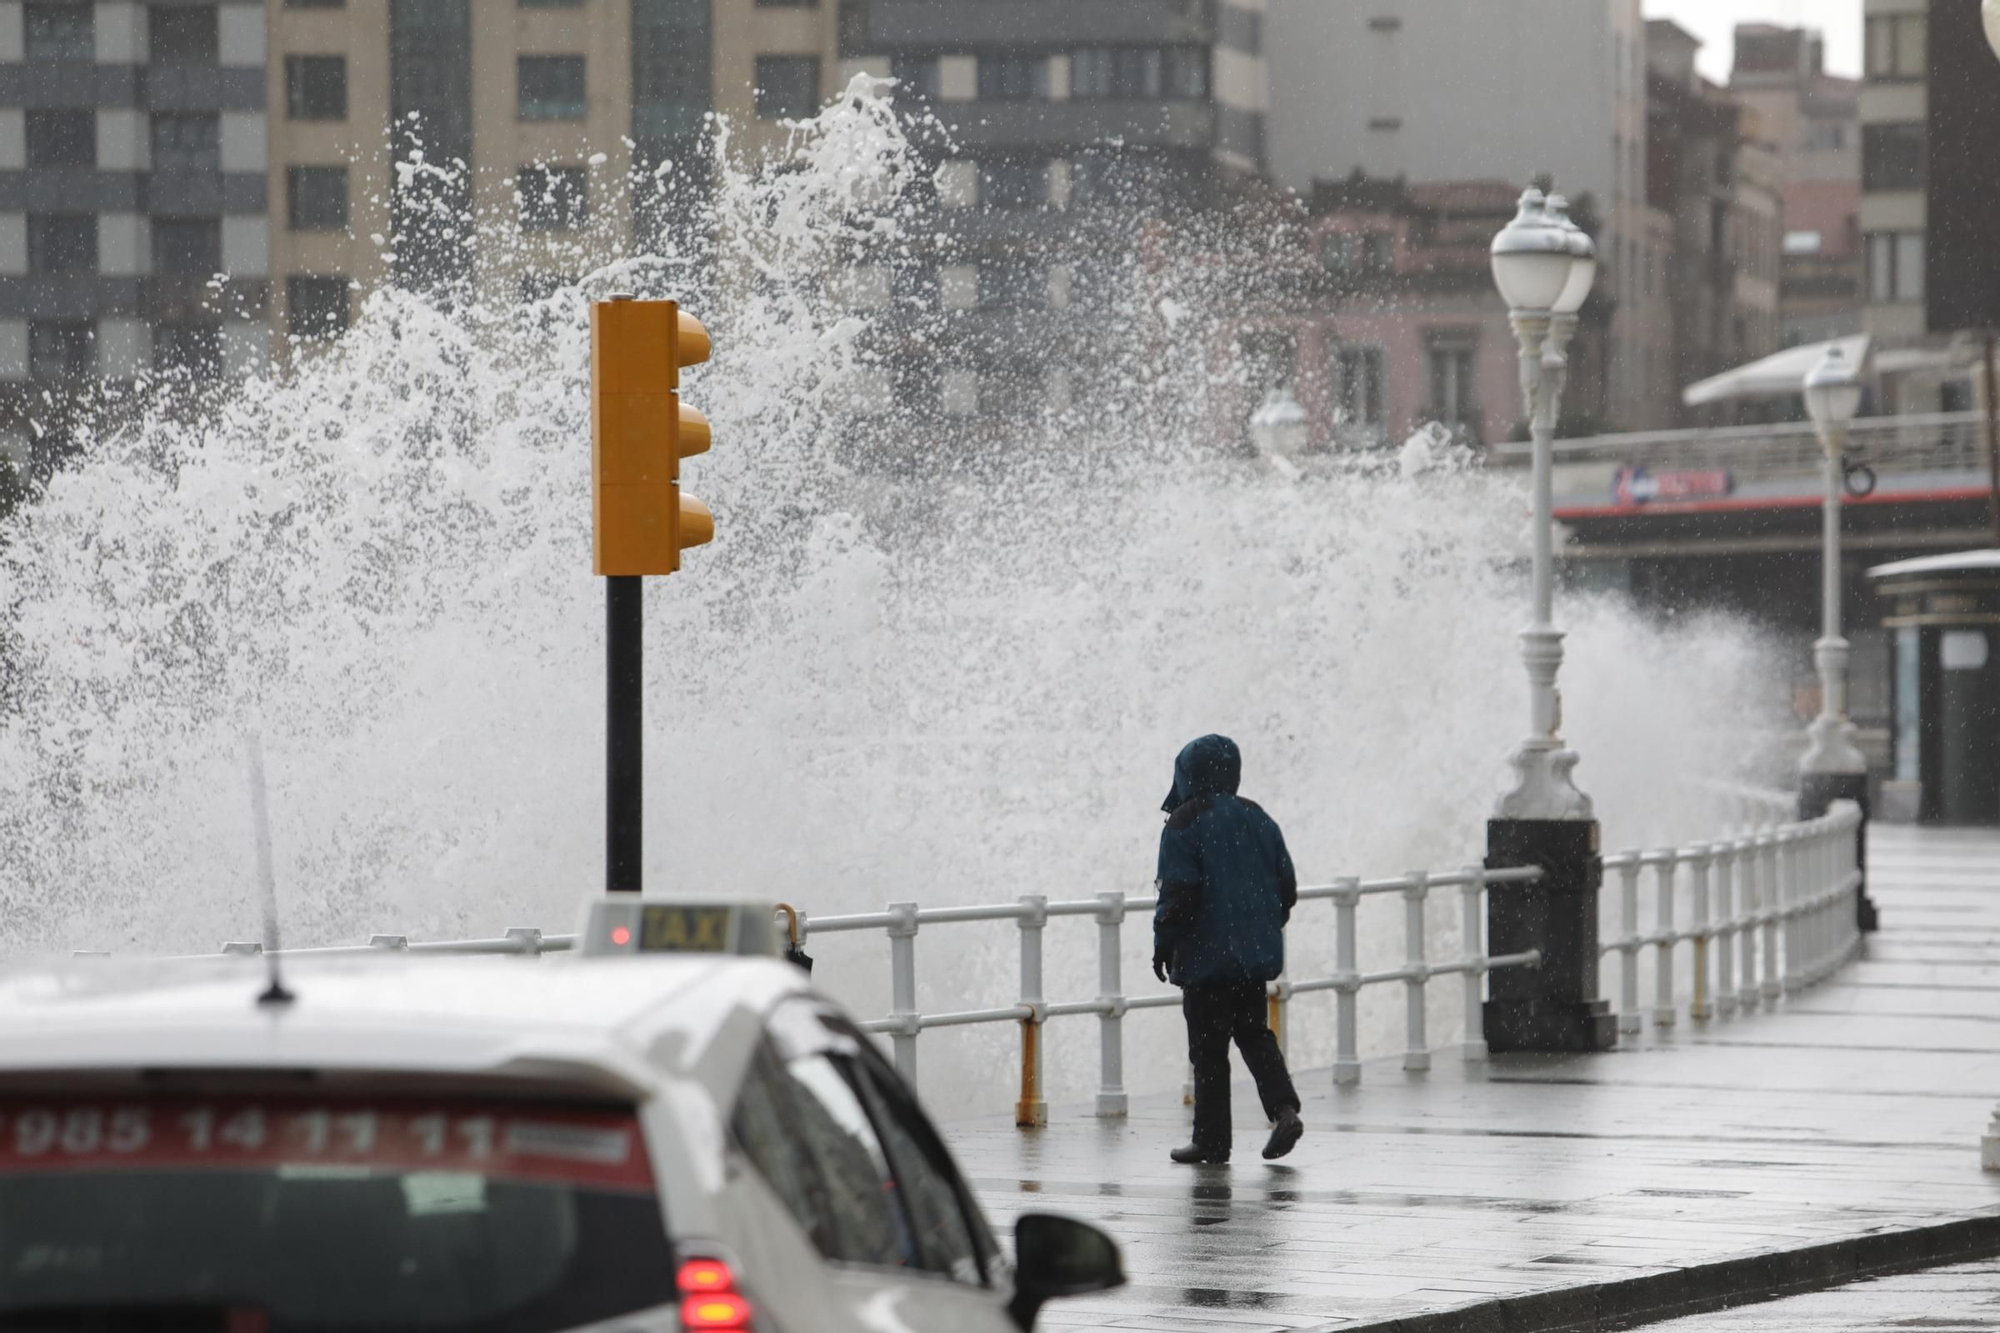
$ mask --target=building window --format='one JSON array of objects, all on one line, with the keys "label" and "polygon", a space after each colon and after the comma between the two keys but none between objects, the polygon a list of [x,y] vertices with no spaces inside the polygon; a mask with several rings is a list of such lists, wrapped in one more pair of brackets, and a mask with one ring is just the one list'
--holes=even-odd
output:
[{"label": "building window", "polygon": [[755,110],[758,118],[772,120],[808,118],[817,112],[819,103],[820,60],[812,56],[761,55],[755,58]]},{"label": "building window", "polygon": [[580,55],[524,55],[517,58],[517,116],[522,121],[573,120],[585,118],[587,111],[585,58]]},{"label": "building window", "polygon": [[1047,97],[1047,60],[1041,56],[983,55],[977,59],[977,97],[983,101],[1018,101]]},{"label": "building window", "polygon": [[287,333],[294,338],[322,338],[334,335],[345,329],[349,323],[347,278],[293,275],[286,279]]},{"label": "building window", "polygon": [[1340,424],[1349,427],[1381,427],[1386,421],[1384,353],[1380,346],[1340,346],[1335,352]]},{"label": "building window", "polygon": [[336,55],[287,55],[284,62],[287,117],[293,120],[318,121],[338,121],[347,119],[347,77],[345,56]]},{"label": "building window", "polygon": [[157,371],[188,384],[203,385],[220,380],[223,367],[221,324],[212,322],[170,322],[157,325],[153,332],[154,367]]},{"label": "building window", "polygon": [[97,215],[85,213],[29,214],[27,221],[28,263],[31,274],[76,274],[97,272],[98,263]]},{"label": "building window", "polygon": [[25,113],[26,156],[28,167],[47,167],[94,166],[96,161],[95,113],[90,110],[65,110],[31,109]]},{"label": "building window", "polygon": [[344,7],[346,0],[284,0],[284,8],[340,8]]},{"label": "building window", "polygon": [[755,0],[755,7],[786,8],[817,8],[820,0]]},{"label": "building window", "polygon": [[576,8],[582,6],[584,0],[517,0],[521,8]]},{"label": "building window", "polygon": [[214,65],[219,61],[219,22],[217,5],[211,4],[170,5],[153,4],[148,7],[149,58],[153,64],[186,65]]},{"label": "building window", "polygon": [[28,3],[23,10],[25,59],[31,63],[47,61],[95,61],[94,4],[67,2],[62,3]]},{"label": "building window", "polygon": [[1393,267],[1394,237],[1387,232],[1335,232],[1323,237],[1320,246],[1321,265],[1329,273],[1342,276],[1386,273]]},{"label": "building window", "polygon": [[1862,130],[1862,187],[1865,192],[1923,189],[1925,182],[1925,126],[1920,122],[1895,122],[1865,125]]},{"label": "building window", "polygon": [[1464,335],[1455,333],[1431,337],[1427,349],[1430,398],[1428,412],[1433,419],[1450,425],[1476,429],[1479,423],[1475,348],[1473,342]]},{"label": "building window", "polygon": [[220,122],[219,113],[154,113],[151,125],[151,160],[153,172],[174,171],[220,171]]},{"label": "building window", "polygon": [[31,377],[37,381],[52,382],[88,378],[94,371],[96,362],[94,328],[89,322],[49,320],[32,320],[29,325],[29,368]]},{"label": "building window", "polygon": [[1869,234],[1866,240],[1866,255],[1868,298],[1875,303],[1922,300],[1924,295],[1925,236],[1920,232],[1878,232]]},{"label": "building window", "polygon": [[288,226],[295,231],[345,231],[349,219],[348,168],[344,166],[289,166],[286,173]]},{"label": "building window", "polygon": [[1046,266],[1032,261],[1007,260],[983,263],[979,268],[978,287],[979,302],[983,305],[1024,305],[1043,306],[1048,304],[1049,274]]},{"label": "building window", "polygon": [[155,217],[151,225],[153,269],[155,273],[205,277],[212,276],[222,270],[220,218],[215,217]]},{"label": "building window", "polygon": [[937,57],[897,55],[891,58],[891,76],[898,81],[897,96],[904,98],[922,98],[935,100],[939,97],[940,79]]},{"label": "building window", "polygon": [[1208,96],[1208,53],[1205,47],[1095,47],[1076,50],[1071,61],[1071,97],[1081,99],[1149,100],[1161,98],[1198,99]]},{"label": "building window", "polygon": [[575,229],[583,224],[588,211],[588,188],[587,169],[582,167],[533,165],[521,167],[516,178],[520,223],[524,230],[542,231]]},{"label": "building window", "polygon": [[1866,75],[1871,80],[1917,80],[1925,77],[1927,64],[1927,16],[1921,13],[1872,16],[1866,20]]},{"label": "building window", "polygon": [[1048,166],[1046,162],[1031,160],[987,160],[980,164],[980,201],[992,208],[1011,209],[1042,207],[1048,203]]}]

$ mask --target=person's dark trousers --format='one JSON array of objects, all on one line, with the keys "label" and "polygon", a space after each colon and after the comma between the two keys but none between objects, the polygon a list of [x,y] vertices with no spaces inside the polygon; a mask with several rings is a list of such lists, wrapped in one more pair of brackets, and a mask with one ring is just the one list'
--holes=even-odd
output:
[{"label": "person's dark trousers", "polygon": [[1301,1107],[1276,1037],[1267,1025],[1266,982],[1234,981],[1184,988],[1183,1011],[1188,1033],[1189,1058],[1194,1070],[1194,1146],[1228,1152],[1232,1139],[1228,1047],[1234,1040],[1255,1083],[1268,1119],[1275,1121],[1281,1110]]}]

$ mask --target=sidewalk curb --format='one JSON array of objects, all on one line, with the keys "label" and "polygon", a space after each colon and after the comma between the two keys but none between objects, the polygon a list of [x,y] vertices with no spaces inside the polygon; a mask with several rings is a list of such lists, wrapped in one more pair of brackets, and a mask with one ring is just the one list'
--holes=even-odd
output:
[{"label": "sidewalk curb", "polygon": [[1588,1333],[1625,1328],[1838,1286],[1857,1280],[1987,1258],[2000,1253],[2000,1213],[1988,1212],[1923,1226],[1869,1233],[1790,1249],[1761,1252],[1628,1279],[1566,1287],[1391,1320],[1363,1323],[1332,1323],[1316,1326],[1311,1333]]}]

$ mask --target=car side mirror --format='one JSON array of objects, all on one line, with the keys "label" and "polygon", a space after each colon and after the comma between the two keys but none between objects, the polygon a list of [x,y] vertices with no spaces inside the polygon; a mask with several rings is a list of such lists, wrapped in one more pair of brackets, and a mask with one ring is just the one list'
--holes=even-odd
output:
[{"label": "car side mirror", "polygon": [[1056,1214],[1025,1214],[1016,1223],[1015,1294],[1007,1309],[1021,1330],[1031,1329],[1042,1305],[1051,1299],[1081,1295],[1118,1288],[1126,1282],[1119,1248],[1109,1235],[1088,1223]]}]

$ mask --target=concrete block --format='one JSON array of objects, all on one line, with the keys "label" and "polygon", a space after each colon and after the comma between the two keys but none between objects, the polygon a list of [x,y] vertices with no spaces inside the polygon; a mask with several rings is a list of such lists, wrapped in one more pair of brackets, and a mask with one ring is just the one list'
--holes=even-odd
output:
[{"label": "concrete block", "polygon": [[223,271],[235,278],[256,278],[269,276],[270,267],[269,219],[262,215],[229,215],[222,218],[221,231]]},{"label": "concrete block", "polygon": [[133,213],[105,213],[98,217],[99,270],[102,274],[120,276],[136,276],[148,273],[151,267],[149,219],[144,215]]},{"label": "concrete block", "polygon": [[266,59],[266,19],[263,4],[222,4],[219,8],[219,63],[223,65],[244,66],[262,66]]},{"label": "concrete block", "polygon": [[100,169],[114,171],[135,171],[148,169],[150,165],[150,123],[146,113],[135,108],[100,108],[96,115],[97,164]]},{"label": "concrete block", "polygon": [[5,0],[0,5],[0,62],[21,62],[25,57],[24,9],[20,0]]},{"label": "concrete block", "polygon": [[222,112],[220,119],[220,155],[222,170],[226,172],[265,172],[268,164],[268,141],[266,113],[258,112]]},{"label": "concrete block", "polygon": [[125,318],[106,318],[99,321],[97,332],[99,372],[108,379],[134,379],[152,364],[151,330],[144,321]]},{"label": "concrete block", "polygon": [[270,364],[274,334],[269,326],[259,321],[229,321],[224,323],[222,331],[222,346],[224,369],[228,377],[240,379],[260,372]]},{"label": "concrete block", "polygon": [[0,380],[25,380],[28,376],[29,363],[27,323],[25,319],[0,318]]},{"label": "concrete block", "polygon": [[145,63],[148,58],[147,6],[134,0],[99,0],[94,9],[95,59],[99,64],[128,64]]},{"label": "concrete block", "polygon": [[977,95],[977,67],[976,56],[941,56],[938,62],[938,94],[941,101],[973,101]]},{"label": "concrete block", "polygon": [[21,275],[27,271],[26,214],[17,212],[0,213],[0,274]]}]

